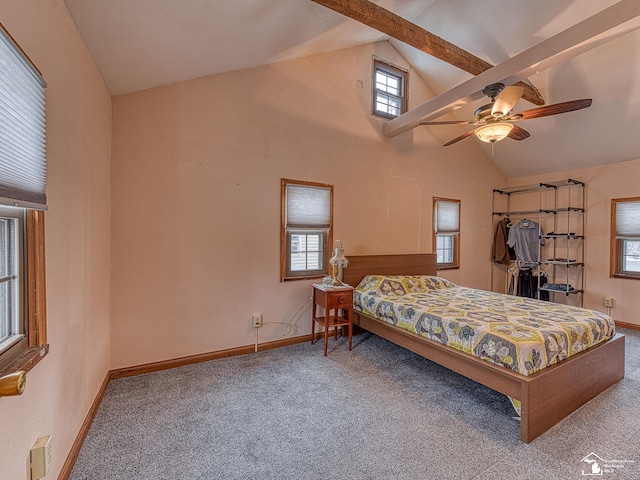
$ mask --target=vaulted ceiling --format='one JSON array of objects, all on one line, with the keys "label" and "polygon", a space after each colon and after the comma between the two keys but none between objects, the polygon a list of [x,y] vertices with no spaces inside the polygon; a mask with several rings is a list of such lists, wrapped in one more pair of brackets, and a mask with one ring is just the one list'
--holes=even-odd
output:
[{"label": "vaulted ceiling", "polygon": [[[472,79],[473,75],[358,21],[331,10],[311,0],[64,0],[96,64],[112,94],[116,95],[174,82],[306,56],[388,39],[438,95],[445,95],[454,88]],[[495,144],[493,149],[472,136],[463,142],[477,142],[505,174],[510,177],[568,170],[630,160],[640,159],[640,60],[640,24],[637,18],[623,24],[624,34],[548,69],[527,77],[548,104],[581,98],[593,98],[593,105],[589,109],[518,123],[531,133],[531,137],[522,141],[507,139]],[[452,0],[376,0],[376,4],[492,65],[497,65],[613,5],[617,0]],[[443,144],[471,128],[465,126],[418,126],[429,130]],[[486,97],[464,105],[445,119],[473,119],[473,110],[489,101]],[[518,111],[534,107],[522,98],[513,110]],[[320,3],[350,4],[342,0],[327,2]],[[455,145],[446,148],[455,154]]]}]

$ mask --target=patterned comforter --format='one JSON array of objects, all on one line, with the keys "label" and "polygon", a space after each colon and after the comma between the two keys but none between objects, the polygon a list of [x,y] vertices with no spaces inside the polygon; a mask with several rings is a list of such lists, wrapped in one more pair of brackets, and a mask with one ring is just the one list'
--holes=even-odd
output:
[{"label": "patterned comforter", "polygon": [[615,335],[615,325],[611,317],[599,312],[570,306],[461,287],[439,277],[427,276],[384,276],[372,275],[364,278],[354,293],[354,309],[415,333],[525,375],[529,375],[610,338]]}]

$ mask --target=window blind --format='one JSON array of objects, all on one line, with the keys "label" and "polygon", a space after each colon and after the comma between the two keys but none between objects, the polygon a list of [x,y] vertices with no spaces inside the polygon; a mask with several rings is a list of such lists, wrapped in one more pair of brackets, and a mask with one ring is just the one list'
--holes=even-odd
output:
[{"label": "window blind", "polygon": [[46,83],[37,70],[0,23],[0,203],[5,205],[20,206],[29,208],[46,209],[45,102],[45,89]]},{"label": "window blind", "polygon": [[640,239],[640,201],[631,201],[627,202],[616,202],[616,238],[621,239]]},{"label": "window blind", "polygon": [[330,211],[331,203],[331,194],[330,189],[318,187],[290,184],[286,185],[286,196],[287,194],[286,208],[287,228],[330,228],[331,222],[331,215]]},{"label": "window blind", "polygon": [[453,202],[438,200],[436,203],[436,234],[459,234],[459,205],[457,202]]}]

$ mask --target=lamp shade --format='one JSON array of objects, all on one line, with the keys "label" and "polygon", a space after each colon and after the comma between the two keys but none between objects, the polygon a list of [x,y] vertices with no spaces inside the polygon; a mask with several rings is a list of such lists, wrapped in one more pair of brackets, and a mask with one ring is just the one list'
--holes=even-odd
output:
[{"label": "lamp shade", "polygon": [[481,141],[489,143],[493,143],[499,141],[503,139],[509,134],[513,127],[513,125],[509,123],[499,122],[501,123],[494,123],[483,126],[476,129],[474,133]]}]

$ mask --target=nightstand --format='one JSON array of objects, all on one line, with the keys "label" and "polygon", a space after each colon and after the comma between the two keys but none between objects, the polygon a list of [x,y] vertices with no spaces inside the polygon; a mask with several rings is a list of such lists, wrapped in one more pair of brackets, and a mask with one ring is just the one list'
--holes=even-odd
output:
[{"label": "nightstand", "polygon": [[[337,338],[337,330],[339,327],[348,326],[348,340],[349,350],[352,349],[353,317],[353,295],[354,287],[349,286],[339,287],[331,287],[320,284],[313,284],[313,290],[311,344],[315,342],[315,326],[316,322],[324,326],[324,355],[327,356],[327,351],[329,332],[330,327],[334,328],[335,337]],[[317,307],[322,307],[324,310],[324,316],[317,316]],[[342,315],[338,312],[342,309]]]}]

